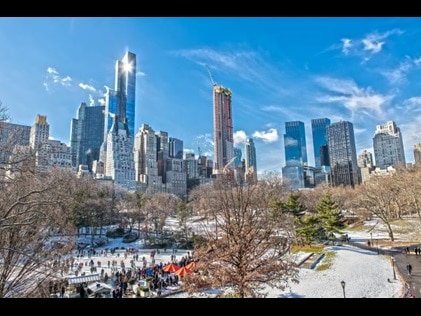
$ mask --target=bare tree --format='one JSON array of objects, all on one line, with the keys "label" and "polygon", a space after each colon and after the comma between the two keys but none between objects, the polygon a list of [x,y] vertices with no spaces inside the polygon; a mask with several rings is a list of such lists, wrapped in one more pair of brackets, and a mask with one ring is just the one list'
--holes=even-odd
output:
[{"label": "bare tree", "polygon": [[74,245],[73,238],[74,227],[69,219],[67,207],[71,198],[68,194],[66,175],[57,173],[42,174],[35,172],[15,173],[13,179],[4,184],[0,194],[0,297],[41,297],[49,295],[42,290],[46,284],[52,280],[60,278],[60,274],[63,270],[61,259],[70,252]]},{"label": "bare tree", "polygon": [[188,291],[193,292],[212,287],[222,288],[229,285],[239,297],[253,297],[266,296],[265,289],[267,285],[282,289],[291,281],[296,282],[297,271],[295,262],[285,255],[289,252],[291,241],[288,237],[288,232],[283,230],[285,221],[291,221],[293,216],[285,213],[283,218],[280,216],[274,221],[272,205],[273,198],[285,195],[285,189],[281,178],[271,174],[252,185],[239,185],[226,178],[217,179],[212,186],[206,186],[206,196],[194,195],[205,208],[214,212],[216,219],[215,225],[217,229],[207,226],[203,227],[203,235],[206,241],[195,245],[194,253],[198,259],[197,268],[199,272],[185,276],[183,284]]}]

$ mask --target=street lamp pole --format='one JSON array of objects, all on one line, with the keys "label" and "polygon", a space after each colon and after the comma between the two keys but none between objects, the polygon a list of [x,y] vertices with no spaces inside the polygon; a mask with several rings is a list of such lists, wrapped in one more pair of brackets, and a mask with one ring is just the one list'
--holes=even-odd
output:
[{"label": "street lamp pole", "polygon": [[393,272],[393,276],[394,280],[398,279],[396,277],[395,265],[395,261],[394,257],[391,257],[392,268]]},{"label": "street lamp pole", "polygon": [[371,238],[371,247],[375,246],[373,244],[372,232],[370,232]]},{"label": "street lamp pole", "polygon": [[346,285],[345,281],[342,280],[340,283],[342,287],[343,291],[343,297],[346,298],[345,291],[345,285]]}]

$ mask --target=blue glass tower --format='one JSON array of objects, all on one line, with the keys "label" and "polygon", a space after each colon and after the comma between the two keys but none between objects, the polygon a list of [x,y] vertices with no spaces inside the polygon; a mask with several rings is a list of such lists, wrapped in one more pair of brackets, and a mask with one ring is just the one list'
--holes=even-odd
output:
[{"label": "blue glass tower", "polygon": [[124,56],[121,61],[116,61],[116,66],[115,89],[117,92],[118,106],[117,113],[122,123],[126,118],[130,134],[134,139],[135,135],[135,101],[136,79],[136,55],[131,52],[127,52]]},{"label": "blue glass tower", "polygon": [[304,165],[308,166],[307,153],[305,131],[304,123],[300,121],[292,121],[290,122],[285,122],[284,146],[285,150],[285,167],[282,168],[282,174],[289,182],[292,187],[296,189],[303,188],[305,184],[304,181]]},{"label": "blue glass tower", "polygon": [[321,159],[321,151],[325,151],[325,147],[321,146],[327,146],[327,128],[331,123],[328,118],[319,118],[317,119],[312,119],[311,122],[312,131],[313,145],[315,163],[315,167],[317,168],[322,166]]}]

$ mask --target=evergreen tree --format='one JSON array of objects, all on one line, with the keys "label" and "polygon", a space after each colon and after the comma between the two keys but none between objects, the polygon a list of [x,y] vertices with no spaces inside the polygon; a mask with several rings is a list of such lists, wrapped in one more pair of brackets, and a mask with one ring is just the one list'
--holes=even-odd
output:
[{"label": "evergreen tree", "polygon": [[329,191],[327,191],[322,199],[320,200],[316,206],[317,215],[320,221],[320,223],[325,233],[325,236],[333,242],[335,238],[335,233],[340,233],[341,229],[345,227],[345,223],[343,215],[338,208],[336,203],[332,200],[331,195]]}]

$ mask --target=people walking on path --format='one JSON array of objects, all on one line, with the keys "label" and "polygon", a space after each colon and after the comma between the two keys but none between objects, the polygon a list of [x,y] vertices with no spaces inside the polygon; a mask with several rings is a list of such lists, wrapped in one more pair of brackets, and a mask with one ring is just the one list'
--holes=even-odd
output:
[{"label": "people walking on path", "polygon": [[408,274],[409,275],[411,275],[412,271],[412,265],[408,263],[406,267]]}]

